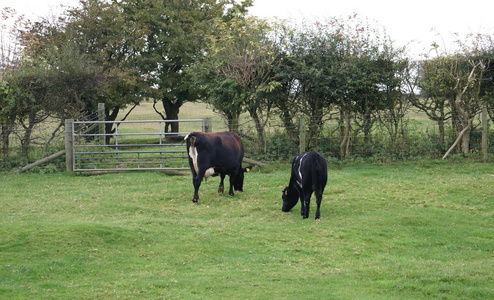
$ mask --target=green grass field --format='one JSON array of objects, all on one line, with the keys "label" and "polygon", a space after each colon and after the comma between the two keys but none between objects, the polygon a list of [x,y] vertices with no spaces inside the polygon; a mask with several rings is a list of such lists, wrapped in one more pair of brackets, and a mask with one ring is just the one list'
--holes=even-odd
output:
[{"label": "green grass field", "polygon": [[494,169],[492,164],[429,161],[417,163],[330,165],[329,178],[321,209],[321,221],[314,220],[315,204],[313,200],[310,219],[302,220],[299,203],[290,213],[281,213],[281,191],[289,179],[289,165],[271,165],[246,174],[245,191],[234,196],[217,195],[218,177],[201,186],[199,205],[191,203],[193,191],[190,174],[169,175],[157,172],[127,172],[88,176],[83,174],[0,174],[0,299],[345,299],[494,299]]}]

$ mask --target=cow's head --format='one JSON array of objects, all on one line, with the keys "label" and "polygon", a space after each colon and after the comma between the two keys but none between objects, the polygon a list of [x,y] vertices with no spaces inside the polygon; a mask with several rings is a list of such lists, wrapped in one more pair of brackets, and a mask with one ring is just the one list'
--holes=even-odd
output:
[{"label": "cow's head", "polygon": [[299,197],[298,192],[294,189],[289,186],[286,186],[283,190],[282,194],[282,198],[283,202],[282,209],[283,212],[288,212],[297,204]]},{"label": "cow's head", "polygon": [[240,170],[235,178],[234,183],[234,189],[238,191],[243,191],[244,173],[249,172],[250,172],[253,167],[254,166],[249,166],[245,168],[240,168]]}]

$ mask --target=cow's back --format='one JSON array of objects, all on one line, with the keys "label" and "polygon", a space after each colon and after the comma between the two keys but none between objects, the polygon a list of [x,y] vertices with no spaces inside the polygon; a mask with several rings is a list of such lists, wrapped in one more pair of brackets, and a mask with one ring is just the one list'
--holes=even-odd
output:
[{"label": "cow's back", "polygon": [[324,157],[317,152],[313,151],[302,153],[295,157],[292,163],[291,178],[292,182],[296,183],[300,186],[317,185],[321,185],[325,186],[327,182],[327,163]]},{"label": "cow's back", "polygon": [[[244,150],[242,142],[239,136],[234,132],[216,132],[210,133],[192,132],[187,139],[188,143],[187,144],[188,147],[192,146],[196,147],[199,161],[203,161],[212,167],[218,167],[227,170],[231,170],[239,168],[243,159],[244,154]],[[190,141],[195,140],[192,145]]]}]

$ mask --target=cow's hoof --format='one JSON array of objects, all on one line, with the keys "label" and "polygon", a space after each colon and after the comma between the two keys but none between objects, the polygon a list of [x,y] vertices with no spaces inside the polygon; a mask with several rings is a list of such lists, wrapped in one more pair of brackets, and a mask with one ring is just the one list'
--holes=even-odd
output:
[{"label": "cow's hoof", "polygon": [[196,198],[192,199],[193,204],[197,204],[199,199],[194,199]]},{"label": "cow's hoof", "polygon": [[316,220],[320,220],[320,216],[316,216],[315,219]]}]

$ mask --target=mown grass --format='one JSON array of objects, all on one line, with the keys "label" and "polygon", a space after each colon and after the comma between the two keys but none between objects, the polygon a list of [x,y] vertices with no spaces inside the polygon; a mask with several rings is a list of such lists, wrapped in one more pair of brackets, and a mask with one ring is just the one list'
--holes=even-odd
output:
[{"label": "mown grass", "polygon": [[324,194],[320,221],[314,221],[314,202],[309,220],[302,220],[298,204],[290,213],[281,213],[281,190],[288,181],[289,165],[271,165],[247,174],[244,192],[233,196],[217,195],[217,177],[201,186],[199,205],[192,205],[192,187],[190,174],[171,175],[155,172],[112,173],[89,176],[64,173],[42,175],[38,174],[0,175],[0,299],[265,299],[494,299],[494,200],[494,173],[492,165],[466,162],[450,163],[430,161],[416,164],[407,163],[330,166],[328,186]]}]

